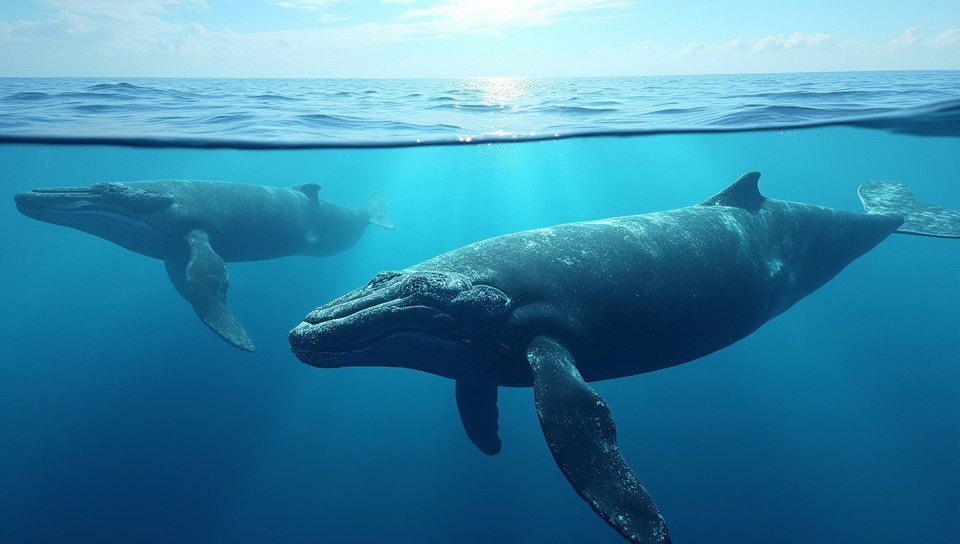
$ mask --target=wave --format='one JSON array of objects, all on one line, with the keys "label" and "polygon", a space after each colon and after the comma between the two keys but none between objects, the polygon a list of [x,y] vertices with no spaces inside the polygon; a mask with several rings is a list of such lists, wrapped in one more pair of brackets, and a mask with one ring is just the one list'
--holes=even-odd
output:
[{"label": "wave", "polygon": [[425,145],[429,144],[511,142],[558,138],[666,133],[796,129],[807,127],[841,125],[925,136],[960,136],[960,72],[894,72],[665,77],[545,79],[505,78],[454,80],[313,80],[139,79],[118,82],[94,79],[2,78],[4,92],[0,98],[0,142],[109,143],[113,145],[262,148]]},{"label": "wave", "polygon": [[586,116],[610,114],[619,112],[618,108],[609,108],[585,106],[578,106],[557,105],[553,106],[544,106],[538,109],[539,112],[564,116],[574,115],[579,116]]}]

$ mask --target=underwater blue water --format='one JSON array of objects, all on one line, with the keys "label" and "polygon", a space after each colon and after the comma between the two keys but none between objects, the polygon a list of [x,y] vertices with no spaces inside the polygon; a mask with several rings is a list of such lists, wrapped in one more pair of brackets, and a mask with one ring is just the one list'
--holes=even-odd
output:
[{"label": "underwater blue water", "polygon": [[[399,269],[486,237],[545,225],[676,208],[700,202],[748,170],[761,170],[761,191],[767,196],[858,211],[857,186],[869,179],[901,180],[923,201],[960,209],[957,124],[950,107],[928,108],[960,95],[956,72],[939,73],[806,77],[749,76],[750,85],[717,89],[720,98],[683,94],[684,112],[639,122],[578,121],[572,132],[622,131],[650,126],[711,128],[737,112],[734,102],[752,104],[803,92],[801,79],[829,80],[836,95],[802,97],[824,126],[798,127],[761,115],[745,123],[764,130],[679,132],[476,144],[375,147],[376,142],[408,141],[411,133],[352,126],[294,132],[291,141],[364,141],[372,147],[283,149],[283,125],[298,107],[283,100],[275,120],[261,112],[242,124],[215,117],[162,123],[136,106],[125,126],[122,98],[106,99],[106,118],[55,105],[30,117],[24,109],[2,117],[0,154],[7,205],[0,218],[3,241],[0,388],[0,542],[195,543],[415,542],[420,543],[623,542],[575,493],[555,465],[541,434],[530,389],[500,389],[501,454],[491,458],[477,451],[462,432],[450,380],[408,370],[379,368],[323,370],[301,364],[289,351],[287,332],[313,308],[361,285],[380,270]],[[623,454],[662,510],[676,543],[960,543],[960,240],[893,235],[826,285],[746,339],[720,352],[675,368],[593,385],[613,410]],[[231,348],[208,330],[169,283],[161,263],[79,231],[35,221],[17,213],[11,195],[31,188],[164,178],[211,179],[281,186],[320,182],[322,199],[358,208],[373,190],[387,195],[395,231],[371,227],[357,245],[340,255],[230,264],[230,307],[258,345],[253,355]],[[41,135],[116,135],[119,139],[154,138],[169,129],[175,138],[233,140],[251,135],[267,149],[50,144],[26,141]],[[483,122],[435,113],[422,124],[458,126],[448,131],[414,130],[426,142],[483,133]],[[0,95],[82,88],[75,80],[3,80]],[[625,118],[643,118],[630,86],[614,81],[587,102],[621,101]],[[875,125],[835,123],[853,103],[859,113],[884,110],[893,117]],[[166,92],[193,96],[201,82],[164,80]],[[358,96],[337,101],[343,117],[366,111]],[[272,82],[219,82],[224,96]],[[389,83],[343,82],[349,93],[366,86],[388,95]],[[507,133],[529,134],[518,115],[501,124]],[[701,99],[710,111],[700,123],[688,113]],[[366,112],[372,126],[391,114]],[[547,123],[533,113],[531,122],[539,133]],[[299,84],[279,81],[274,95]],[[327,82],[323,92],[336,95],[338,82]]]}]

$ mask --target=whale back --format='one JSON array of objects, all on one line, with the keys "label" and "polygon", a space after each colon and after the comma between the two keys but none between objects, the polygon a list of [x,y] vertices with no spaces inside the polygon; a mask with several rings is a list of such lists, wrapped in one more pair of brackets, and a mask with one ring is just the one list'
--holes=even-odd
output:
[{"label": "whale back", "polygon": [[414,271],[440,270],[466,274],[474,282],[492,285],[508,293],[515,303],[509,334],[518,345],[539,333],[558,338],[574,352],[585,381],[633,375],[691,361],[740,340],[820,287],[895,230],[902,220],[891,215],[855,213],[762,197],[757,187],[758,175],[747,174],[720,193],[695,206],[661,212],[562,225],[505,235],[471,244],[410,268]]}]

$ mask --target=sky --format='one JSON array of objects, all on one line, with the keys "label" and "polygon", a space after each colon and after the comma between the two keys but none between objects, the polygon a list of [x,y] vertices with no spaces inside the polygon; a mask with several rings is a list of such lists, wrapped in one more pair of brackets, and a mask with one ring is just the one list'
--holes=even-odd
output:
[{"label": "sky", "polygon": [[0,76],[209,77],[335,77],[392,78],[513,76],[552,77],[925,69],[960,69],[960,0],[765,0],[761,1],[655,0],[7,0],[0,2]]}]

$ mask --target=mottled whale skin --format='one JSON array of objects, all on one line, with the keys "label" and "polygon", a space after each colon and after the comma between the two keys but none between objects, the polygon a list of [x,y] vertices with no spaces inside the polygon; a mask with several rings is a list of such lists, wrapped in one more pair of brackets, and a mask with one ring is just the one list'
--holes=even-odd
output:
[{"label": "mottled whale skin", "polygon": [[960,238],[960,212],[915,202],[908,188],[894,182],[868,182],[859,189],[867,213],[855,213],[765,198],[758,191],[759,172],[749,172],[720,193],[695,206],[656,213],[569,224],[511,234],[477,242],[400,271],[379,273],[365,286],[314,310],[289,335],[292,350],[301,361],[317,367],[364,366],[400,366],[456,379],[456,401],[468,437],[486,454],[499,453],[497,386],[532,386],[542,431],[560,470],[594,511],[631,543],[663,543],[671,540],[662,515],[619,452],[611,411],[587,382],[641,374],[694,360],[740,340],[821,286],[893,232]]},{"label": "mottled whale skin", "polygon": [[164,261],[170,278],[179,293],[191,303],[199,317],[215,332],[233,346],[248,351],[256,349],[243,328],[226,307],[226,291],[230,282],[224,263],[270,259],[292,255],[328,255],[345,250],[355,244],[371,222],[387,227],[392,227],[384,215],[386,200],[375,194],[364,209],[348,209],[318,198],[319,184],[310,184],[288,188],[215,181],[156,180],[124,183],[97,183],[87,187],[46,188],[15,194],[15,201],[19,212],[35,219],[77,229],[108,240],[132,251]]}]

